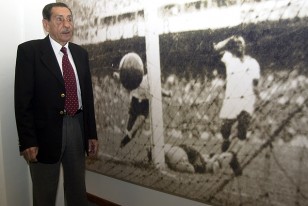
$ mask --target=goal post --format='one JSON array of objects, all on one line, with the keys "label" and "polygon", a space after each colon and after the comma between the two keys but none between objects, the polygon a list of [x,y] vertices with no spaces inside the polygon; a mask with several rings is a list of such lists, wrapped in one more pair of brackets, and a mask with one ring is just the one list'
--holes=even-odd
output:
[{"label": "goal post", "polygon": [[157,1],[147,0],[144,3],[145,29],[146,55],[147,62],[146,62],[148,74],[148,78],[150,90],[151,97],[150,98],[150,118],[152,134],[151,137],[151,144],[152,160],[156,167],[160,169],[165,167],[164,145],[163,124],[162,105],[161,98],[162,100],[161,87],[161,77],[160,60],[159,39],[159,35],[158,28],[160,28],[158,19],[157,14]]}]

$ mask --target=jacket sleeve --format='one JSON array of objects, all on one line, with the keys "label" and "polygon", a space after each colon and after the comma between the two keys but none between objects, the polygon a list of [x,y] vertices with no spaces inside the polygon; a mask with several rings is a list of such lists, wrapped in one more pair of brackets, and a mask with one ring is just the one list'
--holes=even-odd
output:
[{"label": "jacket sleeve", "polygon": [[30,147],[37,146],[37,140],[34,123],[33,109],[34,87],[34,53],[31,49],[31,47],[26,47],[22,45],[18,45],[15,72],[14,98],[15,113],[17,130],[19,139],[19,150],[22,151]]}]

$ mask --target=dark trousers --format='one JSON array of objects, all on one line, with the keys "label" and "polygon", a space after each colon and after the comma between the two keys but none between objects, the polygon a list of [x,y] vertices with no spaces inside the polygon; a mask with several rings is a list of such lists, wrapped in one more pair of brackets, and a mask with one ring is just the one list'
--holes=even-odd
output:
[{"label": "dark trousers", "polygon": [[127,125],[127,130],[130,131],[135,123],[136,120],[139,115],[142,115],[146,117],[144,118],[147,118],[149,114],[149,101],[148,99],[144,99],[140,101],[135,97],[132,97],[131,103],[130,104],[129,115],[129,119]]},{"label": "dark trousers", "polygon": [[70,206],[87,206],[87,202],[85,182],[85,158],[83,138],[81,126],[82,119],[83,117],[81,112],[73,117],[65,116],[63,120],[63,130],[62,153],[61,159],[57,164],[30,163],[30,170],[33,187],[33,206],[55,206],[56,197],[59,179],[60,169],[61,164],[63,168],[63,173],[65,205]]},{"label": "dark trousers", "polygon": [[237,117],[237,119],[227,119],[223,120],[223,121],[221,129],[221,133],[223,137],[224,140],[228,140],[231,133],[231,130],[233,125],[237,120],[238,122],[238,128],[237,126],[238,134],[237,133],[239,140],[245,140],[247,135],[247,131],[250,124],[251,118],[251,117],[249,113],[245,111],[242,111]]}]

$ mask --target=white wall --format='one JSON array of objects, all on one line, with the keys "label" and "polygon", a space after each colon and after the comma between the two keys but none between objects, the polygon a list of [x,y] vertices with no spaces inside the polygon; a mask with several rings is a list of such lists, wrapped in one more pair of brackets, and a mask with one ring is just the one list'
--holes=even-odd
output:
[{"label": "white wall", "polygon": [[[1,47],[0,64],[0,92],[1,96],[0,101],[0,147],[0,181],[1,185],[0,190],[0,205],[4,206],[9,205],[15,206],[20,205],[27,205],[29,201],[28,177],[26,165],[19,156],[18,151],[17,133],[15,127],[13,103],[13,81],[15,60],[16,46],[23,39],[22,30],[22,23],[23,7],[15,0],[2,2],[1,11],[1,16],[0,20],[1,22],[0,43]],[[16,194],[18,194],[18,198],[16,198]]]},{"label": "white wall", "polygon": [[[13,6],[17,2],[13,0],[5,3],[1,8],[1,22],[0,43],[1,47],[0,64],[0,92],[1,96],[0,101],[0,173],[0,205],[22,205],[22,202],[29,202],[29,197],[27,185],[28,178],[27,177],[27,173],[21,171],[25,171],[25,167],[18,155],[16,132],[14,120],[14,111],[12,106],[13,102],[13,81],[12,81],[14,73],[14,53],[16,53],[16,46],[18,41],[22,39],[21,30],[21,20],[19,14],[22,13],[22,9],[19,5]],[[13,192],[22,194],[19,200],[15,200],[11,198]]]},{"label": "white wall", "polygon": [[1,52],[0,57],[0,95],[1,93],[0,102],[0,206],[25,206],[30,205],[31,200],[29,171],[26,162],[19,156],[17,135],[14,116],[13,99],[14,78],[15,62],[17,45],[22,42],[34,38],[41,38],[45,35],[41,27],[41,10],[43,5],[52,1],[48,0],[30,0],[24,1],[13,0],[7,1],[1,0],[0,17],[1,28],[0,37]]},{"label": "white wall", "polygon": [[[31,205],[31,187],[29,174],[27,166],[24,160],[19,156],[18,147],[17,135],[14,116],[13,99],[14,75],[16,53],[17,45],[30,39],[43,38],[45,34],[41,25],[41,11],[44,5],[51,2],[56,2],[49,0],[9,0],[11,1],[0,0],[1,4],[0,23],[1,23],[0,42],[1,47],[0,62],[0,164],[0,206],[24,206]],[[118,180],[95,173],[87,172],[87,184],[88,192],[108,200],[124,206],[145,206],[143,205],[154,206],[160,205],[169,206],[200,206],[204,204],[153,190]],[[60,190],[57,202],[57,206],[62,206],[63,201],[62,190]]]}]

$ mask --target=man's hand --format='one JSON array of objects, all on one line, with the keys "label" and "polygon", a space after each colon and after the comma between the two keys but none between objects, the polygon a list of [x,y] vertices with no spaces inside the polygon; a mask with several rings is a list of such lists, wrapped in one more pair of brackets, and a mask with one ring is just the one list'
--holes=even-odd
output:
[{"label": "man's hand", "polygon": [[260,100],[260,93],[258,88],[258,84],[259,80],[257,79],[253,79],[253,91],[256,96],[257,100]]},{"label": "man's hand", "polygon": [[88,142],[88,153],[90,157],[92,157],[96,156],[96,155],[98,151],[98,140],[94,139],[89,139]]},{"label": "man's hand", "polygon": [[230,40],[236,40],[237,38],[236,36],[232,35],[232,36],[225,39],[217,43],[214,42],[213,44],[213,48],[217,51],[225,50],[224,49],[225,47]]},{"label": "man's hand", "polygon": [[162,96],[167,97],[171,97],[172,95],[172,91],[171,90],[167,90],[162,88],[161,90],[162,92]]},{"label": "man's hand", "polygon": [[31,147],[29,148],[28,148],[21,152],[21,156],[22,154],[23,156],[28,163],[32,163],[37,162],[37,157],[36,159],[38,152],[38,147]]},{"label": "man's hand", "polygon": [[114,79],[119,80],[120,80],[120,76],[119,72],[113,72],[113,75],[112,75]]}]

